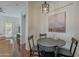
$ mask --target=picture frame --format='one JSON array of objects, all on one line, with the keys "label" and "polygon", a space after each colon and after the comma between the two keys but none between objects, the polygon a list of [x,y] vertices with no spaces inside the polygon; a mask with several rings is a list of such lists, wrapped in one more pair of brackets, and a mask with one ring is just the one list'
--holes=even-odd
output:
[{"label": "picture frame", "polygon": [[60,13],[52,14],[52,13],[48,15],[48,31],[51,32],[66,32],[66,12],[62,12]]}]

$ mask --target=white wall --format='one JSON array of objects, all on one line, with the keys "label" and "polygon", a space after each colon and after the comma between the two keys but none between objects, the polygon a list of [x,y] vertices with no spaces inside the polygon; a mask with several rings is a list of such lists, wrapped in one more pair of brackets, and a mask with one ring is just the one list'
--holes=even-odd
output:
[{"label": "white wall", "polygon": [[[74,18],[75,22],[74,21],[75,25],[74,28],[75,26],[75,34],[74,35],[75,37],[78,41],[79,43],[79,2],[76,2],[75,7],[75,20]],[[76,56],[78,56],[79,58],[79,51],[78,53],[79,49],[79,44],[78,42],[78,47],[76,52]]]},{"label": "white wall", "polygon": [[[66,12],[66,32],[64,33],[48,32],[48,14],[43,14],[41,11],[41,4],[45,2],[29,2],[29,24],[28,22],[29,26],[29,29],[28,27],[29,33],[28,34],[29,36],[33,34],[35,39],[35,43],[38,37],[39,37],[39,33],[47,33],[48,35],[49,36],[53,38],[56,38],[54,37],[59,38],[60,38],[66,41],[66,45],[63,47],[68,48],[69,48],[71,43],[71,40],[70,40],[74,35],[75,39],[76,37],[78,41],[79,40],[79,36],[76,34],[79,34],[78,26],[79,24],[78,25],[79,22],[78,17],[79,13],[78,12],[79,8],[76,6],[79,6],[79,3],[78,5],[79,2],[73,2],[74,3],[70,2],[48,2],[50,5],[50,10],[49,15],[51,13],[55,13]],[[62,7],[68,5],[69,4],[72,3],[72,5],[62,8],[61,8]],[[57,8],[60,8],[62,9],[58,9],[60,10],[52,11]],[[77,51],[76,56],[79,56],[79,52],[78,53]],[[78,49],[77,50],[78,52]]]}]

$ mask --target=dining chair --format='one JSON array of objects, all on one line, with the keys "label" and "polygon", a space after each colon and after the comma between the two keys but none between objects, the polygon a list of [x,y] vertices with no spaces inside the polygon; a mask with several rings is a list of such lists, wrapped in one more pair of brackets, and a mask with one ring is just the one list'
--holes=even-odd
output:
[{"label": "dining chair", "polygon": [[37,47],[34,43],[33,35],[32,35],[28,37],[28,41],[30,50],[30,56],[33,56],[35,51],[36,53],[37,51]]},{"label": "dining chair", "polygon": [[18,34],[17,33],[16,40],[18,48],[18,51],[20,51],[20,35]]},{"label": "dining chair", "polygon": [[55,47],[51,47],[50,49],[50,47],[46,47],[39,44],[37,44],[38,56],[41,57],[54,57],[55,55],[54,51],[55,53]]},{"label": "dining chair", "polygon": [[62,56],[69,57],[74,57],[75,53],[77,48],[78,42],[75,38],[72,38],[72,42],[69,50],[64,48],[59,48],[58,52],[58,56]]},{"label": "dining chair", "polygon": [[42,38],[46,38],[47,36],[47,34],[45,32],[44,34],[40,34],[39,37]]}]

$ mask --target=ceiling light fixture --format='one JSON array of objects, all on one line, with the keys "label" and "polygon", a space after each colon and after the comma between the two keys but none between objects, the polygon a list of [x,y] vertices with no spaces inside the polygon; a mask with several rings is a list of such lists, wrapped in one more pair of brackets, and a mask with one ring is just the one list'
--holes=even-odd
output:
[{"label": "ceiling light fixture", "polygon": [[47,4],[46,0],[43,5],[42,3],[42,13],[48,13],[49,11],[49,4]]}]

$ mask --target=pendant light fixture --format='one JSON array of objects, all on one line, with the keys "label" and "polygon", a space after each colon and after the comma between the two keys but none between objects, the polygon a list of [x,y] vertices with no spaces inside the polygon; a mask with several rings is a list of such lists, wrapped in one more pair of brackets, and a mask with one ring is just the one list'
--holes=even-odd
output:
[{"label": "pendant light fixture", "polygon": [[42,13],[48,13],[49,11],[49,4],[45,1],[43,5],[42,3]]}]

